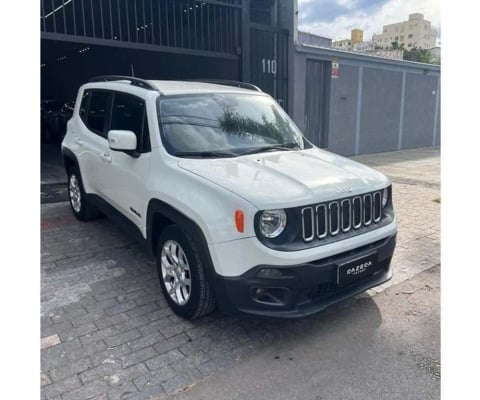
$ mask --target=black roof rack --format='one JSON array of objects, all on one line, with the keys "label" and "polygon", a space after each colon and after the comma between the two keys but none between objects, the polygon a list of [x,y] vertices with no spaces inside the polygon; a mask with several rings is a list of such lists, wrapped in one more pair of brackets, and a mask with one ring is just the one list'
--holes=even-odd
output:
[{"label": "black roof rack", "polygon": [[128,76],[108,75],[106,76],[101,76],[95,77],[89,80],[89,83],[94,82],[120,81],[124,80],[130,82],[130,85],[137,86],[142,88],[156,91],[160,93],[160,90],[149,82],[145,80],[139,78]]},{"label": "black roof rack", "polygon": [[237,87],[245,89],[256,90],[254,91],[263,92],[260,88],[255,85],[248,83],[239,81],[229,80],[206,79],[205,79],[196,79],[192,81],[200,82],[216,84]]}]

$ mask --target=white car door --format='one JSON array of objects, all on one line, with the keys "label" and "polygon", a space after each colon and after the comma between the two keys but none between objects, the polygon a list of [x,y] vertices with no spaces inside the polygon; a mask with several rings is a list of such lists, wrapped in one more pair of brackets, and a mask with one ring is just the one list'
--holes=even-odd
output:
[{"label": "white car door", "polygon": [[82,179],[89,192],[105,197],[105,186],[109,184],[106,175],[106,166],[112,161],[109,157],[110,152],[107,139],[107,127],[108,113],[111,103],[112,91],[93,89],[87,89],[84,94],[80,110],[80,116],[81,120],[78,125],[80,131],[77,137],[74,139],[76,144],[81,150],[79,153],[79,160],[81,169]]},{"label": "white car door", "polygon": [[120,151],[109,149],[111,159],[106,176],[109,184],[105,184],[105,194],[118,209],[142,230],[142,222],[146,213],[146,181],[149,175],[151,156],[151,150],[145,103],[144,99],[124,92],[114,92],[109,129],[114,130],[126,130],[134,132],[137,138],[137,151]]}]

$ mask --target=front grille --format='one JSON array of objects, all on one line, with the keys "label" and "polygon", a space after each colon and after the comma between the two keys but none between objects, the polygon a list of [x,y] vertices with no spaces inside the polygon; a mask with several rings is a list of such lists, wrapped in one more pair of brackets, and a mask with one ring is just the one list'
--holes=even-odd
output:
[{"label": "front grille", "polygon": [[302,208],[301,212],[302,218],[302,238],[304,242],[312,242],[315,238],[319,240],[334,236],[380,223],[382,219],[382,190],[353,197],[341,199]]}]

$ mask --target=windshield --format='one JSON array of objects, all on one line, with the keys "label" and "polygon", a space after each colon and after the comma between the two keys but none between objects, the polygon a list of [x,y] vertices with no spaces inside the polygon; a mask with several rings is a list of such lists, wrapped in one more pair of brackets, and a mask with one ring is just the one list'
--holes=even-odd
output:
[{"label": "windshield", "polygon": [[160,116],[164,145],[171,154],[179,156],[220,157],[235,156],[273,150],[287,150],[302,149],[310,146],[304,141],[301,133],[281,107],[270,97],[262,95],[240,94],[208,94],[210,95],[164,98],[160,100]]}]

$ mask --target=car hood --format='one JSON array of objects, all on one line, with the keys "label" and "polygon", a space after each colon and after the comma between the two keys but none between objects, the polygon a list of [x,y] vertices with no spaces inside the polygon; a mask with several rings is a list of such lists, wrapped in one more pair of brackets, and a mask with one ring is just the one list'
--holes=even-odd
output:
[{"label": "car hood", "polygon": [[181,168],[206,179],[242,197],[260,209],[285,208],[331,200],[336,198],[345,197],[383,188],[389,183],[388,179],[377,171],[344,157],[320,149],[314,148],[300,151],[281,151],[242,156],[234,158],[206,159],[182,159],[177,163]]}]

